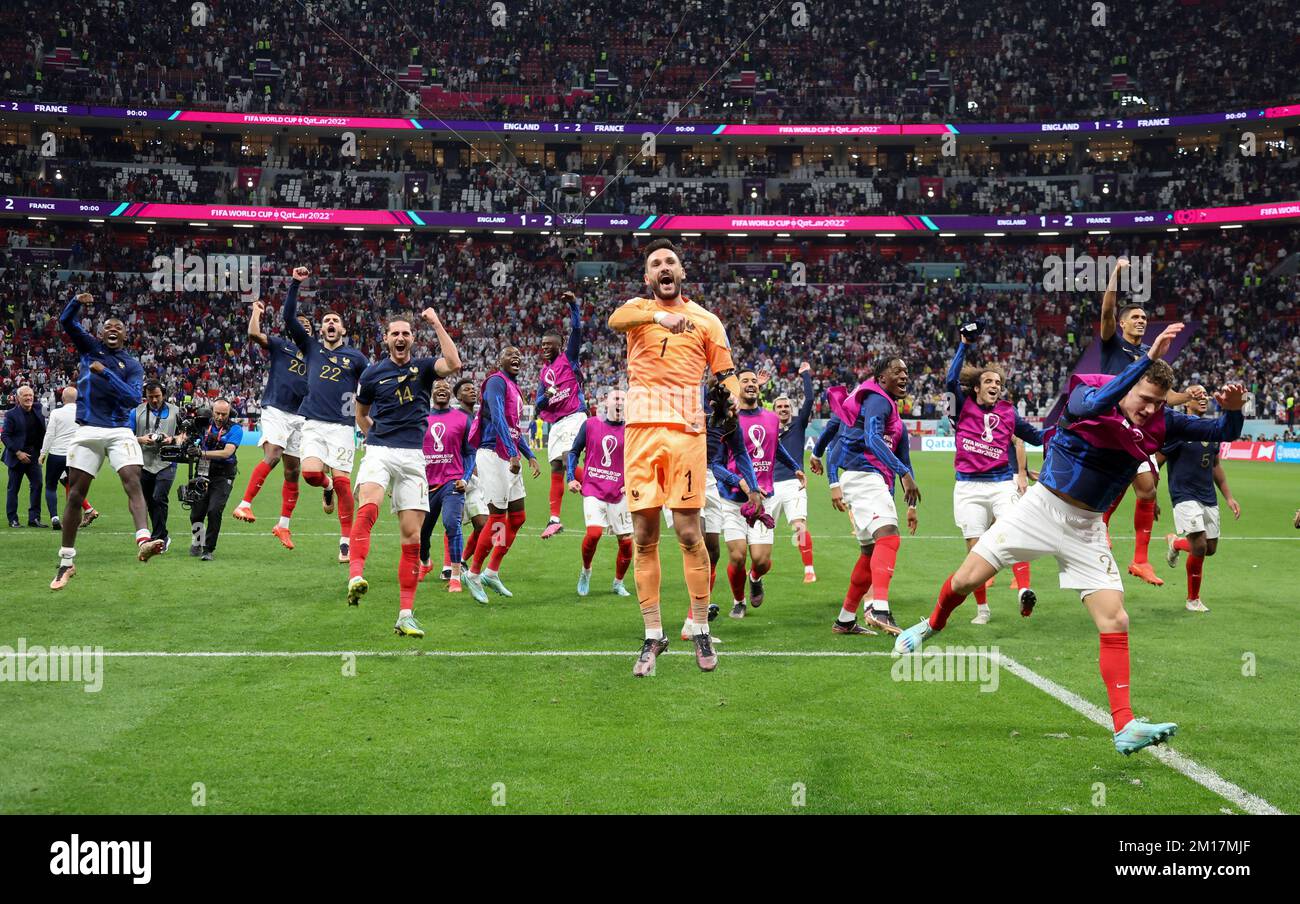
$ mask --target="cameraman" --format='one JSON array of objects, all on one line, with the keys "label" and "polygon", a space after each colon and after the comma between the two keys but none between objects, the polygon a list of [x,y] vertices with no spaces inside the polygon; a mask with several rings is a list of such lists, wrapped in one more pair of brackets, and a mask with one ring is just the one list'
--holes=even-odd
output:
[{"label": "cameraman", "polygon": [[[231,491],[237,470],[236,454],[243,435],[242,427],[231,422],[231,405],[225,398],[217,398],[213,404],[211,423],[200,439],[200,457],[195,474],[208,480],[206,493],[192,504],[190,512],[192,541],[190,556],[200,556],[203,561],[212,561],[219,533],[221,519]],[[206,515],[207,521],[206,532],[202,525]]]},{"label": "cameraman", "polygon": [[164,553],[170,546],[171,539],[167,527],[170,492],[177,473],[176,462],[162,459],[160,450],[164,446],[176,445],[185,441],[184,434],[178,435],[179,410],[165,401],[164,387],[157,381],[149,381],[144,386],[145,403],[133,410],[130,416],[130,425],[142,448],[141,488],[148,507],[151,525],[151,538],[164,540]]}]

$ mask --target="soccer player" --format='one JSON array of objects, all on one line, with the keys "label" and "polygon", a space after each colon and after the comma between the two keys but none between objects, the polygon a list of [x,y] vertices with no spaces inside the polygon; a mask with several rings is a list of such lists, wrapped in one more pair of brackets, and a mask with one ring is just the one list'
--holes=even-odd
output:
[{"label": "soccer player", "polygon": [[539,389],[534,406],[542,421],[550,425],[547,437],[547,454],[551,469],[550,516],[541,536],[544,541],[564,530],[560,517],[565,485],[566,459],[579,429],[587,419],[586,406],[581,384],[579,354],[582,343],[582,320],[580,307],[572,291],[562,294],[568,306],[571,324],[567,344],[562,347],[559,334],[547,333],[542,339],[543,362],[539,375]]},{"label": "soccer player", "polygon": [[[1017,439],[1041,446],[1043,434],[1019,416],[1013,405],[1001,397],[1007,376],[999,364],[968,365],[965,357],[979,331],[978,324],[970,323],[962,327],[960,341],[947,374],[946,389],[954,397],[956,481],[953,494],[954,518],[969,551],[998,518],[1003,517],[1027,489],[1027,474],[1023,465],[1023,450],[1017,448],[1013,466],[1013,440]],[[1036,596],[1030,586],[1030,564],[1014,563],[1021,614],[1028,614],[1036,603]],[[986,586],[974,590],[978,610],[972,624],[987,624],[990,618]]]},{"label": "soccer player", "polygon": [[[804,584],[817,581],[813,563],[813,539],[807,528],[807,499],[806,480],[799,480],[796,473],[782,459],[775,462],[773,495],[765,507],[775,520],[784,514],[798,544],[804,567]],[[803,386],[803,401],[796,415],[792,400],[783,395],[774,400],[773,407],[779,422],[779,443],[792,458],[802,464],[806,442],[806,433],[814,402],[811,367],[806,361],[801,363],[798,370]]]},{"label": "soccer player", "polygon": [[1076,375],[1071,378],[1067,407],[1050,438],[1038,483],[975,546],[958,569],[944,583],[932,614],[897,637],[894,649],[899,654],[919,651],[923,643],[944,627],[951,613],[975,589],[1012,563],[1051,555],[1058,559],[1061,589],[1077,589],[1100,634],[1099,666],[1111,707],[1116,749],[1126,755],[1174,735],[1175,723],[1151,723],[1134,718],[1130,701],[1129,625],[1120,573],[1108,548],[1102,513],[1133,479],[1139,463],[1168,443],[1185,440],[1230,441],[1241,435],[1244,386],[1228,383],[1214,396],[1226,413],[1216,420],[1193,418],[1167,409],[1165,400],[1175,378],[1172,368],[1160,359],[1184,325],[1178,322],[1164,329],[1147,353],[1118,375]]},{"label": "soccer player", "polygon": [[[1102,303],[1100,327],[1101,353],[1101,373],[1115,376],[1148,353],[1150,347],[1142,343],[1148,320],[1145,310],[1138,304],[1128,304],[1117,308],[1118,288],[1121,276],[1130,266],[1129,259],[1119,259],[1112,273]],[[1134,518],[1135,546],[1133,559],[1128,567],[1128,573],[1154,586],[1162,586],[1164,582],[1155,573],[1149,562],[1149,546],[1153,525],[1157,515],[1157,476],[1147,461],[1140,464],[1133,485],[1136,496]],[[1166,403],[1171,406],[1184,405],[1191,396],[1191,392],[1179,392],[1171,390]],[[1104,515],[1104,522],[1108,528],[1110,517],[1123,498],[1122,492]]]},{"label": "soccer player", "polygon": [[[255,466],[242,499],[232,514],[236,520],[254,523],[256,518],[252,510],[252,502],[275,466],[283,460],[282,506],[280,518],[272,533],[286,549],[294,549],[289,524],[298,499],[301,468],[301,446],[304,417],[297,413],[307,393],[307,363],[302,350],[293,343],[277,336],[269,336],[261,329],[265,303],[258,300],[253,302],[247,333],[250,340],[264,349],[270,358],[270,368],[261,401],[262,410],[260,421],[263,460]],[[302,328],[310,337],[313,323],[304,315],[297,315]]]},{"label": "soccer player", "polygon": [[863,617],[865,622],[895,636],[900,631],[890,609],[889,591],[900,545],[899,522],[893,496],[896,476],[901,479],[905,497],[909,532],[914,535],[917,525],[916,507],[921,497],[911,468],[908,435],[897,409],[897,401],[905,397],[909,377],[906,362],[895,356],[885,356],[873,367],[873,376],[848,393],[843,386],[831,387],[827,396],[842,426],[838,429],[840,448],[835,464],[840,473],[840,486],[832,489],[832,501],[842,500],[849,510],[860,545],[860,555],[851,576],[844,604],[836,621],[844,633],[853,633],[849,626],[856,621],[856,605],[869,586],[874,595]]},{"label": "soccer player", "polygon": [[125,324],[115,316],[104,319],[97,340],[80,325],[81,307],[94,299],[89,293],[79,293],[69,300],[58,320],[80,355],[76,416],[77,428],[68,445],[67,460],[69,483],[67,503],[61,525],[62,541],[56,574],[49,589],[62,590],[75,574],[76,536],[82,521],[83,501],[105,458],[119,474],[135,528],[138,560],[144,563],[164,550],[164,540],[151,538],[148,523],[148,507],[141,488],[142,448],[129,426],[131,413],[143,398],[143,370],[138,360],[124,351],[127,337]]},{"label": "soccer player", "polygon": [[523,398],[516,381],[522,365],[522,353],[517,347],[509,346],[498,357],[496,369],[483,384],[481,409],[470,429],[470,446],[475,449],[475,466],[480,488],[489,510],[488,523],[479,535],[465,583],[476,602],[487,603],[485,586],[504,597],[513,596],[500,579],[499,570],[505,556],[526,519],[525,506],[526,492],[521,475],[521,456],[527,458],[533,479],[541,473],[521,425]]},{"label": "soccer player", "polygon": [[350,480],[355,454],[355,398],[358,378],[370,363],[362,352],[344,344],[345,332],[341,316],[331,310],[321,318],[320,339],[310,334],[297,318],[298,291],[302,283],[311,274],[307,267],[294,268],[283,310],[284,324],[294,342],[305,356],[307,369],[307,392],[297,412],[303,417],[301,448],[301,473],[306,482],[324,489],[324,509],[327,515],[334,511],[334,498],[337,494],[340,531],[338,562],[349,563],[349,538],[352,532],[354,503]]},{"label": "soccer player", "polygon": [[399,614],[393,630],[400,636],[423,638],[425,633],[413,616],[413,603],[419,581],[420,534],[430,506],[424,450],[433,381],[459,371],[461,364],[455,345],[433,308],[426,308],[420,316],[437,333],[441,357],[412,359],[411,349],[414,339],[411,320],[403,316],[389,318],[384,340],[389,356],[363,369],[355,399],[355,424],[366,439],[367,448],[357,475],[359,504],[350,539],[347,602],[355,606],[369,588],[363,572],[379,505],[391,487],[392,509],[398,518],[401,540],[398,580],[400,591]]},{"label": "soccer player", "polygon": [[[462,572],[467,571],[468,563],[467,559],[472,556],[482,532],[488,521],[488,511],[476,474],[472,473],[475,454],[472,450],[467,465],[471,470],[471,475],[467,482],[462,524],[469,524],[472,529],[469,539],[464,545],[461,562]],[[453,392],[459,409],[467,414],[472,425],[475,415],[475,409],[478,399],[478,389],[471,378],[463,378],[454,383]],[[449,579],[451,575],[451,564],[448,552],[444,560],[443,577]]]},{"label": "soccer player", "polygon": [[[857,533],[852,513],[844,503],[837,463],[841,444],[840,430],[844,424],[833,413],[816,442],[809,460],[811,469],[815,475],[826,475],[831,493],[832,507],[847,514],[852,532]],[[870,565],[859,560],[854,572],[856,580],[851,580],[850,591],[862,591],[855,596],[846,595],[839,618],[832,623],[832,634],[865,635],[877,636],[879,632],[857,623],[857,614],[862,602],[872,597]]]},{"label": "soccer player", "polygon": [[[569,491],[582,494],[586,532],[581,549],[583,566],[577,584],[578,595],[585,597],[589,594],[592,561],[602,535],[607,529],[618,538],[615,574],[611,589],[618,596],[631,596],[622,582],[632,559],[632,523],[625,496],[624,465],[625,429],[623,423],[626,395],[622,390],[614,389],[608,392],[602,406],[602,416],[582,422],[567,454],[566,475]],[[585,456],[585,467],[581,479],[577,477],[578,456]]]},{"label": "soccer player", "polygon": [[696,662],[703,671],[714,671],[718,660],[708,633],[709,555],[701,534],[700,510],[708,466],[706,429],[700,396],[700,380],[706,368],[727,388],[733,406],[738,406],[739,387],[725,330],[718,318],[681,294],[686,273],[676,248],[667,238],[650,242],[644,249],[644,280],[649,297],[632,297],[609,316],[609,328],[626,335],[628,380],[625,463],[626,488],[633,521],[635,579],[646,636],[632,673],[639,678],[653,673],[657,657],[667,649],[660,609],[661,574],[658,547],[661,507],[670,507],[683,560],[684,576],[692,608]]},{"label": "soccer player", "polygon": [[[748,489],[742,492],[723,476],[728,471],[738,475],[734,452],[726,448],[725,459],[714,459],[709,463],[716,479],[728,489],[718,489],[722,499],[723,537],[729,552],[728,575],[733,597],[732,618],[743,619],[746,613],[745,592],[746,576],[749,580],[749,604],[756,609],[762,606],[765,596],[763,577],[770,569],[774,531],[759,520],[750,524],[741,512],[741,506],[750,490],[756,489],[762,497],[772,497],[774,488],[773,475],[774,463],[779,462],[793,474],[801,491],[806,485],[801,465],[779,441],[780,426],[776,413],[759,406],[759,380],[753,369],[739,372],[740,406],[738,413],[738,434],[752,462],[752,470],[758,485],[747,481]],[[746,556],[752,563],[746,574]]]},{"label": "soccer player", "polygon": [[472,416],[459,407],[451,407],[452,389],[448,380],[439,380],[434,385],[432,395],[433,406],[428,415],[423,447],[429,506],[420,534],[420,581],[432,570],[431,537],[436,522],[441,518],[444,530],[447,563],[450,568],[448,592],[461,592],[461,562],[463,551],[462,515],[466,490],[473,468],[473,451],[469,443],[469,432]]},{"label": "soccer player", "polygon": [[[1216,487],[1236,519],[1240,519],[1241,509],[1229,487],[1225,472],[1219,460],[1218,445],[1206,440],[1186,440],[1167,443],[1155,457],[1158,464],[1166,464],[1170,499],[1173,505],[1175,532],[1166,535],[1168,566],[1176,567],[1179,552],[1188,554],[1185,567],[1188,587],[1186,609],[1195,612],[1209,611],[1200,598],[1200,590],[1204,558],[1215,555],[1220,534],[1220,517]],[[1208,410],[1208,398],[1191,398],[1185,406],[1189,417],[1202,418]]]}]

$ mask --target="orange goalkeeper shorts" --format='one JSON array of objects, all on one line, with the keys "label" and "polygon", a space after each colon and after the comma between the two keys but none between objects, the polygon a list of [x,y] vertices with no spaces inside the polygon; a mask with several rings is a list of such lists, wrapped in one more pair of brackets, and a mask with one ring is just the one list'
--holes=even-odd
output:
[{"label": "orange goalkeeper shorts", "polygon": [[635,511],[666,506],[671,509],[699,509],[703,507],[707,458],[707,434],[691,433],[682,428],[659,425],[637,426],[628,425],[625,429],[624,465],[626,497],[629,510]]}]

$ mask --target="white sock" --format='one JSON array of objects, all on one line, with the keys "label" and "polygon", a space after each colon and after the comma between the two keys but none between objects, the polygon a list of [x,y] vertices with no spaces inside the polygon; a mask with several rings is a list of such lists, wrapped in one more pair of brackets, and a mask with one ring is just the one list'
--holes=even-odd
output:
[{"label": "white sock", "polygon": [[588,576],[591,574],[591,568],[585,567],[581,569],[582,574]]},{"label": "white sock", "polygon": [[805,565],[805,573],[814,573],[814,565]]},{"label": "white sock", "polygon": [[703,624],[692,624],[692,633],[697,636],[700,635],[709,635],[709,627],[707,622]]},{"label": "white sock", "polygon": [[339,544],[340,548],[349,543],[350,538],[346,536],[340,536],[339,540]]},{"label": "white sock", "polygon": [[75,548],[65,547],[59,548],[60,566],[69,566],[73,565],[76,552]]},{"label": "white sock", "polygon": [[288,529],[290,525],[290,517],[281,516],[278,520],[277,526],[281,528]]},{"label": "white sock", "polygon": [[685,621],[683,627],[683,631],[693,631],[694,623],[692,618],[688,617]]},{"label": "white sock", "polygon": [[399,609],[399,619],[407,617],[413,617],[413,609],[409,608]]},{"label": "white sock", "polygon": [[873,600],[872,605],[875,610],[886,613],[890,611],[889,602],[888,600]]},{"label": "white sock", "polygon": [[977,611],[983,611],[988,610],[990,604],[986,603],[980,604],[977,603]]},{"label": "white sock", "polygon": [[845,608],[842,607],[837,621],[844,622],[856,622],[857,618],[856,613],[850,612]]},{"label": "white sock", "polygon": [[481,575],[485,578],[499,578],[499,572],[490,568],[485,568]]},{"label": "white sock", "polygon": [[733,600],[733,606],[738,605],[744,605],[745,601],[744,600],[736,599],[738,600]]},{"label": "white sock", "polygon": [[755,575],[752,569],[748,572],[748,578],[751,583],[758,582],[762,582],[762,577]]},{"label": "white sock", "polygon": [[661,628],[655,629],[647,628],[645,630],[645,638],[649,640],[661,640],[665,637]]},{"label": "white sock", "polygon": [[247,500],[242,500],[236,505],[236,509],[251,508],[251,503]]},{"label": "white sock", "polygon": [[548,524],[559,523],[562,521],[558,516],[551,515],[548,520]]},{"label": "white sock", "polygon": [[143,541],[148,541],[151,535],[149,529],[145,528],[136,530],[135,537],[137,544],[141,543]]}]

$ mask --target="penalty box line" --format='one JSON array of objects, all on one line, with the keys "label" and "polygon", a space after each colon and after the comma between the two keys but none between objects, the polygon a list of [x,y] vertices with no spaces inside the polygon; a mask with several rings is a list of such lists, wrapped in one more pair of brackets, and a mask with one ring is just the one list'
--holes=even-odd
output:
[{"label": "penalty box line", "polygon": [[[441,650],[426,651],[341,650],[337,651],[104,651],[104,657],[125,658],[338,658],[345,656],[383,658],[525,658],[630,657],[629,652],[622,650],[461,651]],[[1163,764],[1248,813],[1255,815],[1285,815],[1279,808],[1222,777],[1217,772],[1166,746],[1145,749]],[[1109,732],[1113,726],[1110,715],[1097,706],[1008,656],[980,651],[942,651],[943,656],[992,656],[1001,667]],[[847,658],[894,657],[891,651],[769,651],[759,650],[719,653],[720,658]],[[688,651],[667,651],[666,655],[683,656],[694,655]]]}]

